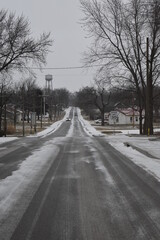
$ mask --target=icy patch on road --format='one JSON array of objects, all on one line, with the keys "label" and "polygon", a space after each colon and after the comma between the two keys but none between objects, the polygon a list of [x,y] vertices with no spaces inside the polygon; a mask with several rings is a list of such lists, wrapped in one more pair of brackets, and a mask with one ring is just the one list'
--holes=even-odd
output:
[{"label": "icy patch on road", "polygon": [[104,165],[102,161],[100,160],[101,158],[96,148],[90,144],[89,146],[89,150],[92,152],[94,160],[95,168],[97,170],[103,173],[104,176],[106,181],[109,185],[114,186],[115,184],[114,180],[111,175],[107,169]]},{"label": "icy patch on road", "polygon": [[115,183],[112,177],[105,166],[103,164],[100,160],[96,161],[95,165],[96,163],[96,170],[99,170],[104,174],[105,178],[105,179],[107,182],[108,183],[113,186],[114,184],[115,186]]},{"label": "icy patch on road", "polygon": [[[43,147],[36,151],[24,161],[21,163],[18,170],[14,171],[12,175],[0,181],[0,224],[4,224],[4,219],[7,219],[7,216],[12,209],[15,204],[17,204],[18,201],[24,193],[29,186],[29,185],[35,183],[33,184],[38,185],[33,187],[38,187],[40,182],[38,181],[42,181],[43,177],[46,173],[57,154],[58,154],[59,148],[54,145],[50,142],[51,143],[46,143]],[[33,196],[27,196],[28,198]],[[1,235],[1,229],[0,231],[0,237]],[[29,193],[33,191],[31,188],[32,191],[29,191]],[[39,175],[40,173],[40,177],[38,177]],[[2,230],[2,225],[1,228]]]},{"label": "icy patch on road", "polygon": [[77,150],[73,150],[65,152],[65,153],[76,154],[77,154],[81,151]]}]

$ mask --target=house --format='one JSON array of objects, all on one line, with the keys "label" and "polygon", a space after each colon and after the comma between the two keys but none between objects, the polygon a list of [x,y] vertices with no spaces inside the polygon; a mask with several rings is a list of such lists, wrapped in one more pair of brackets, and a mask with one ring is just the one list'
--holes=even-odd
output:
[{"label": "house", "polygon": [[[7,104],[6,107],[6,117],[9,122],[14,122],[15,117],[16,115],[16,122],[20,122],[22,118],[23,114],[21,110],[15,108],[15,106],[10,104]],[[3,107],[3,118],[5,114],[5,109]]]},{"label": "house", "polygon": [[121,125],[137,125],[139,124],[140,114],[139,116],[139,111],[131,108],[124,108],[122,109],[116,109],[115,111],[111,111],[109,115],[109,125],[114,125],[112,124]]}]

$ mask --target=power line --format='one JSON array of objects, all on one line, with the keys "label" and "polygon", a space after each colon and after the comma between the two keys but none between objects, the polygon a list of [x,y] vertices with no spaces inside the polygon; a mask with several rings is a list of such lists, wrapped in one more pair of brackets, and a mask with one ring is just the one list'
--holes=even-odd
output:
[{"label": "power line", "polygon": [[85,66],[78,66],[72,67],[74,66],[66,67],[53,67],[49,68],[45,67],[42,68],[38,67],[29,67],[29,69],[38,70],[63,70],[78,69],[82,69],[95,67],[106,66],[103,64],[98,64],[100,65]]}]

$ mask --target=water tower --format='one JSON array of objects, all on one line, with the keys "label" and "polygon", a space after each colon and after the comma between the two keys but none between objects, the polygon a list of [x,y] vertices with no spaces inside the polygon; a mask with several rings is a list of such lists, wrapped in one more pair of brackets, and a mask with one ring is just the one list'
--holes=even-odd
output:
[{"label": "water tower", "polygon": [[44,116],[46,113],[46,97],[49,97],[52,89],[53,89],[53,87],[52,82],[53,78],[51,74],[47,74],[49,75],[45,75],[46,86],[44,90],[43,97],[44,111]]},{"label": "water tower", "polygon": [[45,75],[46,85],[46,89],[49,91],[53,89],[53,87],[52,82],[53,78],[51,74],[47,74],[49,75]]}]

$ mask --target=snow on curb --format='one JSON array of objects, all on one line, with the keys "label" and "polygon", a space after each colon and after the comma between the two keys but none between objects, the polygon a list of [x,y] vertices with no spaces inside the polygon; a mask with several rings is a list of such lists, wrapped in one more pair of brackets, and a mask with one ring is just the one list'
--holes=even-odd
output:
[{"label": "snow on curb", "polygon": [[137,165],[141,167],[146,171],[148,172],[153,176],[160,182],[160,163],[159,159],[147,157],[147,156],[134,149],[130,147],[126,147],[123,143],[124,142],[111,142],[110,140],[109,144],[111,145],[120,152],[124,155],[126,156]]},{"label": "snow on curb", "polygon": [[5,142],[10,142],[19,138],[15,137],[0,137],[0,144],[7,143]]},{"label": "snow on curb", "polygon": [[[8,235],[6,239],[10,239],[12,233],[19,220],[23,216],[24,212],[35,193],[37,189],[47,172],[57,155],[59,151],[58,147],[54,145],[54,140],[48,142],[42,147],[38,150],[34,151],[32,155],[27,158],[20,164],[19,169],[13,172],[12,175],[0,181],[0,227],[1,225],[0,232],[0,236],[3,236],[4,232]],[[6,233],[6,228],[8,229]]]},{"label": "snow on curb", "polygon": [[[14,193],[17,190],[23,185],[28,184],[35,176],[46,164],[50,157],[53,156],[53,151],[55,156],[57,153],[57,147],[50,143],[50,144],[47,145],[42,147],[41,149],[37,150],[30,156],[21,163],[18,170],[14,171],[11,176],[9,176],[6,178],[0,181],[0,211],[2,214],[2,208],[4,212],[9,205],[6,203],[12,201]],[[8,206],[7,207],[3,207],[6,206]]]},{"label": "snow on curb", "polygon": [[69,115],[70,113],[71,107],[70,107],[66,109],[65,108],[65,113],[66,111],[64,118],[61,120],[54,123],[46,129],[32,136],[27,136],[30,137],[39,137],[43,138],[53,133],[54,132],[59,128]]},{"label": "snow on curb", "polygon": [[95,129],[95,128],[91,126],[89,122],[82,117],[80,109],[78,107],[78,118],[81,123],[83,127],[83,128],[88,135],[91,136],[106,136]]}]

